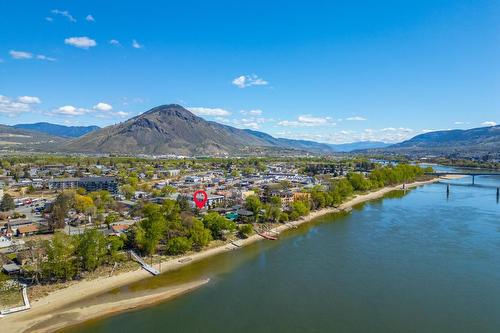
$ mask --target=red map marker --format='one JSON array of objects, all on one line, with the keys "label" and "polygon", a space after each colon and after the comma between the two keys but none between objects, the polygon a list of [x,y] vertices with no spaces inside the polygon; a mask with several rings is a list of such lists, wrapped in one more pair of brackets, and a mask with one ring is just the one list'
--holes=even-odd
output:
[{"label": "red map marker", "polygon": [[[203,190],[198,190],[194,192],[194,194],[193,199],[196,205],[199,209],[203,208],[208,199],[207,193]],[[202,196],[203,198],[201,199],[198,197]]]}]

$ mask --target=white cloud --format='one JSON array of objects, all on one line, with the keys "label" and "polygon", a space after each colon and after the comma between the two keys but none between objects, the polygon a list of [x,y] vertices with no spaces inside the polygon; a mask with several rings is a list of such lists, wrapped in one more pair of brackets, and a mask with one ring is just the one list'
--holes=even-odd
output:
[{"label": "white cloud", "polygon": [[36,55],[36,59],[41,60],[49,61],[54,62],[52,61],[57,61],[57,59],[52,57],[44,56],[46,55],[38,54],[40,55]]},{"label": "white cloud", "polygon": [[318,125],[321,124],[325,124],[331,121],[331,118],[329,117],[316,117],[308,115],[302,115],[298,117],[298,121],[303,123],[310,124]]},{"label": "white cloud", "polygon": [[258,116],[262,115],[263,111],[259,109],[253,109],[255,110],[251,110],[245,111],[247,110],[241,110],[240,113],[244,114],[242,115]]},{"label": "white cloud", "polygon": [[24,96],[18,97],[15,101],[6,96],[0,95],[0,114],[4,114],[9,116],[13,116],[17,115],[21,113],[29,112],[33,111],[32,106],[34,104],[38,104],[42,101],[38,97],[28,96]]},{"label": "white cloud", "polygon": [[50,61],[56,61],[57,59],[40,54],[36,55],[36,56],[32,54],[34,53],[23,51],[10,50],[9,52],[10,56],[14,59],[20,60],[25,59],[32,59],[34,58],[39,60]]},{"label": "white cloud", "polygon": [[40,104],[41,102],[40,98],[33,96],[21,96],[17,98],[20,103],[29,104]]},{"label": "white cloud", "polygon": [[363,117],[359,116],[352,116],[354,117],[350,117],[346,118],[346,120],[351,121],[366,121],[367,119]]},{"label": "white cloud", "polygon": [[288,127],[304,127],[325,126],[332,126],[337,125],[331,117],[319,117],[308,115],[301,115],[295,120],[285,120],[278,122],[278,125]]},{"label": "white cloud", "polygon": [[53,22],[53,18],[51,17],[45,17],[45,20],[49,22]]},{"label": "white cloud", "polygon": [[115,39],[111,39],[109,42],[109,44],[114,45],[121,45],[119,41]]},{"label": "white cloud", "polygon": [[84,36],[82,37],[74,37],[66,38],[64,42],[68,45],[71,45],[78,48],[87,49],[91,47],[95,47],[97,45],[96,41],[88,37]]},{"label": "white cloud", "polygon": [[496,122],[492,121],[485,121],[481,123],[481,125],[487,127],[496,126],[497,124]]},{"label": "white cloud", "polygon": [[87,15],[85,19],[87,19],[85,20],[91,22],[95,22],[95,21],[94,17],[90,14],[88,15]]},{"label": "white cloud", "polygon": [[127,117],[130,113],[122,111],[116,111],[118,112],[113,112],[110,114],[121,117],[124,118],[122,117]]},{"label": "white cloud", "polygon": [[33,54],[29,52],[22,51],[10,50],[9,52],[10,56],[14,59],[31,59],[33,58]]},{"label": "white cloud", "polygon": [[112,110],[112,106],[109,104],[103,102],[99,102],[99,103],[93,106],[93,109],[106,112],[106,111],[110,111]]},{"label": "white cloud", "polygon": [[216,108],[196,107],[191,107],[187,109],[198,116],[212,116],[225,117],[230,115],[231,113],[228,111],[220,108]]},{"label": "white cloud", "polygon": [[138,41],[134,39],[132,42],[132,47],[138,49],[139,49],[143,48],[143,44],[142,46]]},{"label": "white cloud", "polygon": [[278,125],[288,127],[299,127],[301,124],[297,121],[291,121],[286,120],[278,122]]},{"label": "white cloud", "polygon": [[65,10],[66,11],[57,10],[59,9],[55,9],[51,11],[54,15],[58,15],[62,16],[66,18],[70,21],[72,22],[76,22],[76,20],[69,12]]},{"label": "white cloud", "polygon": [[53,113],[57,114],[73,116],[77,116],[86,114],[91,112],[93,111],[88,109],[82,108],[77,108],[71,105],[67,105],[65,106],[59,107],[59,108],[53,111]]},{"label": "white cloud", "polygon": [[260,125],[263,123],[273,121],[273,119],[264,118],[260,117],[253,117],[238,119],[229,119],[221,117],[217,117],[216,120],[218,122],[234,126],[240,128],[248,128],[256,130],[260,129]]},{"label": "white cloud", "polygon": [[253,74],[251,75],[242,75],[234,79],[233,78],[232,84],[235,85],[240,88],[245,88],[251,86],[267,85],[269,83],[268,82],[261,78]]},{"label": "white cloud", "polygon": [[419,133],[413,130],[406,128],[390,128],[377,130],[375,129],[368,128],[361,131],[344,130],[333,132],[319,133],[301,132],[283,131],[274,133],[275,135],[286,138],[297,139],[312,140],[316,141],[336,144],[363,141],[380,141],[390,143],[400,142],[408,139]]},{"label": "white cloud", "polygon": [[247,128],[256,130],[260,129],[260,125],[258,123],[254,122],[245,122],[247,123],[242,123],[238,126],[245,128]]}]

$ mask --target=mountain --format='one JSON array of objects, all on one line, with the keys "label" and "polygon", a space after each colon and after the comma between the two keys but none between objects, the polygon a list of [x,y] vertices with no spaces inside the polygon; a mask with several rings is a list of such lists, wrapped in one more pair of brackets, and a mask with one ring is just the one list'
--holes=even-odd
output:
[{"label": "mountain", "polygon": [[101,128],[97,126],[68,126],[53,124],[45,122],[37,122],[39,123],[27,124],[18,124],[13,126],[14,128],[32,130],[49,134],[61,137],[79,137],[84,135],[95,130]]},{"label": "mountain", "polygon": [[86,153],[146,154],[151,155],[175,154],[182,155],[215,155],[238,154],[257,154],[268,151],[277,152],[283,150],[305,151],[319,153],[330,152],[334,150],[327,145],[313,142],[297,140],[278,139],[261,132],[239,129],[233,127],[202,119],[179,105],[171,104],[156,107],[144,113],[119,124],[106,127],[72,140],[61,148],[67,151]]},{"label": "mountain", "polygon": [[0,149],[5,150],[25,150],[48,151],[54,149],[67,139],[59,137],[36,131],[15,128],[15,127],[4,125],[0,125]]},{"label": "mountain", "polygon": [[500,125],[495,126],[476,128],[465,130],[459,130],[437,131],[418,135],[406,141],[378,150],[373,150],[370,152],[393,153],[419,156],[426,155],[453,156],[458,157],[479,157],[487,155],[500,157]]},{"label": "mountain", "polygon": [[341,144],[329,144],[329,146],[339,152],[349,152],[359,150],[371,149],[380,148],[384,148],[390,146],[390,144],[388,143],[377,141],[358,141],[360,142],[356,142]]},{"label": "mountain", "polygon": [[248,129],[244,129],[247,133],[264,141],[273,146],[285,148],[290,149],[294,149],[314,152],[319,153],[332,153],[336,149],[332,149],[331,145],[316,142],[312,141],[302,140],[298,140],[282,138],[276,138],[266,133]]}]

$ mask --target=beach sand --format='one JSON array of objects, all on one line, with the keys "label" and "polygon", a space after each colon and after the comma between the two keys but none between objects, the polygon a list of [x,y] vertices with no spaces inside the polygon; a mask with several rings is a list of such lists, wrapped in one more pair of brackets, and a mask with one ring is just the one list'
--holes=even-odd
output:
[{"label": "beach sand", "polygon": [[441,176],[441,178],[446,180],[461,179],[469,176],[463,175],[453,175],[449,174],[451,175],[445,175]]},{"label": "beach sand", "polygon": [[[110,277],[103,277],[92,280],[86,280],[73,284],[66,288],[54,292],[40,299],[33,302],[30,310],[13,314],[0,318],[0,326],[3,332],[15,333],[28,332],[50,332],[94,318],[163,301],[187,292],[205,284],[208,280],[197,281],[179,285],[162,291],[154,290],[148,295],[117,301],[77,308],[72,308],[68,306],[83,299],[100,294],[145,278],[151,277],[150,273],[142,269],[126,272]],[[324,215],[350,209],[357,204],[380,198],[391,191],[403,189],[401,185],[386,187],[376,191],[358,195],[336,208],[326,208],[312,212],[296,221],[283,224],[271,230],[274,233],[280,233],[286,230],[311,221]],[[161,271],[164,273],[224,252],[230,251],[263,239],[264,238],[256,233],[245,239],[234,241],[234,245],[229,243],[185,256],[167,260],[161,263]],[[406,189],[440,181],[436,178],[431,180],[406,184]],[[157,269],[160,265],[155,265]]]}]

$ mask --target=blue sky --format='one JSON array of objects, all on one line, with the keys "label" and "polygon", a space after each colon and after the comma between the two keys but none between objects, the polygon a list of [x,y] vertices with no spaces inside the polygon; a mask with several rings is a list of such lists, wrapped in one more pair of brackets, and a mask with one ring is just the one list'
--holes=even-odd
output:
[{"label": "blue sky", "polygon": [[293,1],[167,1],[19,1],[0,2],[0,123],[9,124],[42,121],[64,124],[104,126],[122,121],[160,104],[177,103],[208,119],[243,128],[258,129],[279,137],[299,138],[334,143],[368,140],[399,141],[429,130],[478,127],[500,122],[500,6],[496,1]]}]

